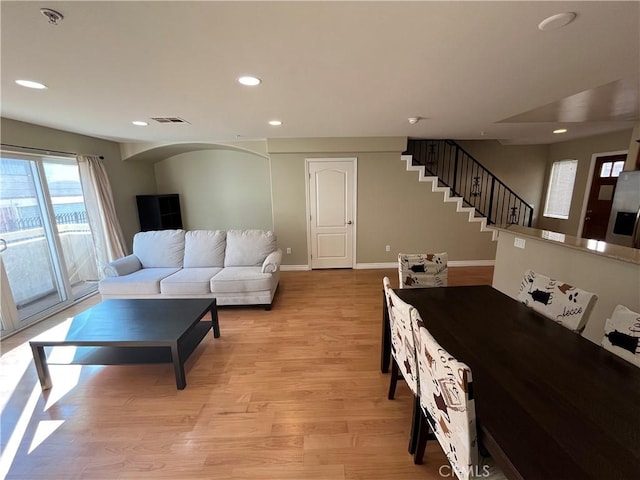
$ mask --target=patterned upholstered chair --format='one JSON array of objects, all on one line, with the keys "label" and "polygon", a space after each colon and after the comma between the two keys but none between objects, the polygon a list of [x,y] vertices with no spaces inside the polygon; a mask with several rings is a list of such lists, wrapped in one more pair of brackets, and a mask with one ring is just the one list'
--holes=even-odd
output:
[{"label": "patterned upholstered chair", "polygon": [[417,395],[418,391],[417,380],[418,376],[413,333],[409,314],[412,307],[400,299],[391,288],[389,277],[384,277],[383,282],[389,317],[391,333],[391,341],[392,361],[391,382],[389,392],[389,399],[393,399],[399,372],[401,373],[407,384],[413,393]]},{"label": "patterned upholstered chair", "polygon": [[521,283],[518,298],[523,303],[531,307],[539,313],[557,322],[576,333],[582,333],[597,299],[597,295],[580,289],[559,280],[552,279],[528,269],[525,274]]},{"label": "patterned upholstered chair", "polygon": [[410,313],[413,307],[399,298],[392,289],[388,277],[384,277],[383,284],[389,318],[391,337],[391,351],[392,355],[391,374],[388,396],[390,400],[394,398],[398,379],[401,374],[414,396],[414,409],[409,447],[410,453],[414,454],[417,437],[417,429],[419,420],[418,381],[418,374],[413,330],[412,329]]},{"label": "patterned upholstered chair", "polygon": [[602,342],[603,347],[622,358],[640,367],[640,313],[635,312],[622,305],[616,306],[610,319],[606,319],[604,335]]},{"label": "patterned upholstered chair", "polygon": [[400,288],[418,288],[447,286],[447,272],[448,254],[445,252],[434,254],[408,254],[400,253],[398,256],[398,262],[399,282]]},{"label": "patterned upholstered chair", "polygon": [[494,465],[490,457],[479,456],[475,418],[475,405],[473,395],[471,370],[467,365],[455,359],[437,342],[424,326],[416,309],[411,310],[413,324],[417,325],[416,340],[417,357],[419,368],[419,376],[420,404],[422,413],[414,459],[414,463],[421,463],[426,445],[428,428],[431,429],[450,462],[452,470],[459,480],[465,480],[476,477],[497,480],[506,478],[500,469]]}]

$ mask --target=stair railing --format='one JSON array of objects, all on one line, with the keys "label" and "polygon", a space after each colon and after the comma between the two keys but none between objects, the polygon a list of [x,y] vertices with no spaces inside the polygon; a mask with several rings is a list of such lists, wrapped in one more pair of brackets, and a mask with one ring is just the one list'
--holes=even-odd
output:
[{"label": "stair railing", "polygon": [[409,139],[405,154],[412,155],[412,164],[425,167],[425,175],[438,176],[439,184],[450,188],[455,196],[463,198],[464,204],[474,208],[481,215],[487,218],[488,224],[517,224],[530,227],[533,219],[533,209],[529,204],[506,185],[454,141],[450,140],[433,140]]}]

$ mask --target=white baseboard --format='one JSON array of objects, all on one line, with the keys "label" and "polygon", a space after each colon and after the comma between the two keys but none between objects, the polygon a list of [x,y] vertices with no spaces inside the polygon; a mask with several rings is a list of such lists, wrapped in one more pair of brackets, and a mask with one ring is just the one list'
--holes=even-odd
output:
[{"label": "white baseboard", "polygon": [[[463,260],[461,261],[448,261],[448,267],[463,267],[486,266],[495,266],[495,260]],[[386,263],[360,263],[356,264],[356,269],[397,269],[398,265],[397,262],[388,262]]]},{"label": "white baseboard", "polygon": [[306,271],[310,270],[309,265],[281,265],[280,268],[281,271]]},{"label": "white baseboard", "polygon": [[397,260],[396,262],[378,263],[360,263],[356,264],[355,269],[388,269],[393,268],[397,269],[398,265]]},{"label": "white baseboard", "polygon": [[495,266],[495,260],[464,260],[462,261],[448,261],[448,267],[465,267],[486,266]]},{"label": "white baseboard", "polygon": [[[448,267],[464,267],[487,266],[495,266],[495,260],[463,260],[461,261],[448,261]],[[357,269],[397,269],[398,265],[397,262],[384,262],[382,263],[357,263],[354,268]],[[308,271],[312,269],[307,265],[281,265],[280,270],[283,271]]]}]

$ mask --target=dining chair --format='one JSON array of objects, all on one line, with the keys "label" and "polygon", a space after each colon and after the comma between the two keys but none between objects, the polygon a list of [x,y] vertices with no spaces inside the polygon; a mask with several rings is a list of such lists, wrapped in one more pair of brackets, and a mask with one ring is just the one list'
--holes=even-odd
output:
[{"label": "dining chair", "polygon": [[414,454],[417,437],[417,430],[419,419],[418,376],[414,338],[411,322],[410,311],[414,308],[402,300],[397,296],[391,287],[389,278],[384,276],[383,283],[390,327],[392,361],[391,366],[391,375],[387,399],[394,400],[398,378],[401,374],[414,396],[413,413],[412,423],[409,446],[409,453]]},{"label": "dining chair", "polygon": [[640,313],[635,312],[622,305],[617,305],[614,310],[610,318],[606,320],[605,325],[602,346],[607,350],[626,360],[635,365],[640,367]]},{"label": "dining chair", "polygon": [[581,289],[559,280],[554,279],[531,270],[527,270],[521,282],[518,297],[521,302],[532,308],[537,312],[559,323],[565,327],[577,333],[581,333],[584,329],[598,297],[593,293]]},{"label": "dining chair", "polygon": [[438,253],[411,254],[399,253],[398,258],[398,262],[399,282],[400,288],[418,288],[447,286],[447,272],[448,254],[444,252]]},{"label": "dining chair", "polygon": [[421,410],[417,443],[414,455],[414,463],[421,464],[423,459],[429,432],[433,432],[451,465],[452,470],[459,480],[465,480],[476,477],[493,480],[506,479],[503,472],[495,465],[490,457],[479,453],[476,425],[475,405],[471,369],[464,363],[459,361],[447,352],[435,339],[424,326],[417,310],[412,309],[410,313],[414,324],[418,326],[416,334],[416,344],[419,373],[420,406]]}]

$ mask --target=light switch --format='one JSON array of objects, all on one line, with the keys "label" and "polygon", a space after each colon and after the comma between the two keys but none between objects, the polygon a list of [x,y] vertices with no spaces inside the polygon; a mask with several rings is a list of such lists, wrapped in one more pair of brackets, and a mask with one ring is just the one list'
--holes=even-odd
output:
[{"label": "light switch", "polygon": [[517,249],[518,248],[524,249],[525,247],[525,239],[524,239],[516,237],[514,239],[514,245]]}]

